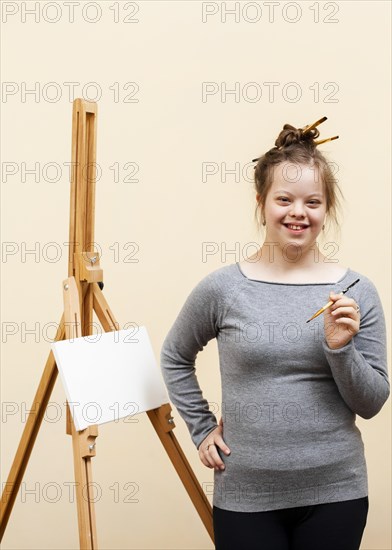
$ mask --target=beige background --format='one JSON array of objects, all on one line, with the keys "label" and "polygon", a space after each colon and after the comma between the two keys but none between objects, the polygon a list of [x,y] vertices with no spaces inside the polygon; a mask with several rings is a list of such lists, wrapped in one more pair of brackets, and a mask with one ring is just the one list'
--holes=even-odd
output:
[{"label": "beige background", "polygon": [[[367,276],[375,283],[384,304],[388,333],[391,325],[390,296],[390,145],[390,2],[298,2],[301,12],[296,23],[293,3],[281,2],[270,21],[266,2],[237,3],[237,16],[222,17],[224,9],[234,9],[235,3],[207,3],[218,12],[202,20],[203,2],[164,1],[135,3],[134,23],[123,20],[132,15],[130,2],[103,2],[76,7],[74,23],[69,22],[69,10],[59,1],[60,12],[40,1],[37,21],[22,12],[35,6],[32,2],[2,2],[17,12],[2,19],[2,83],[9,92],[2,99],[2,242],[9,254],[2,255],[2,390],[1,457],[2,483],[6,481],[50,347],[63,307],[61,282],[67,275],[69,198],[69,175],[66,165],[71,159],[71,129],[72,99],[69,82],[76,82],[74,97],[92,98],[100,90],[97,158],[102,170],[96,196],[96,239],[101,248],[106,297],[122,328],[131,322],[147,325],[157,359],[165,336],[191,289],[210,271],[249,256],[260,242],[253,220],[255,198],[250,160],[271,147],[285,122],[301,127],[327,115],[328,119],[320,128],[322,138],[339,134],[339,139],[320,147],[337,166],[339,182],[345,195],[342,234],[335,259]],[[100,549],[211,549],[212,543],[145,414],[100,426],[93,472],[98,491],[95,505]],[[3,542],[3,549],[78,548],[76,505],[69,485],[74,481],[71,438],[65,434],[64,392],[58,379],[51,398],[51,406],[41,428]],[[365,445],[369,478],[370,509],[361,549],[391,549],[390,400],[371,421],[356,417]],[[219,418],[220,381],[216,340],[197,357],[199,383]],[[183,421],[175,409],[175,433],[212,503],[213,471],[203,466]],[[202,164],[215,162],[217,173],[203,181]],[[214,83],[217,93],[202,100],[202,82]],[[237,82],[239,97],[221,95],[223,88],[233,89]],[[37,177],[21,174],[24,167],[31,169],[38,162]],[[123,181],[133,174],[129,163],[137,163],[136,182]],[[203,257],[205,243],[213,243],[214,254]],[[237,168],[237,175],[222,173],[221,167]],[[269,97],[269,82],[276,82],[275,97]],[[116,162],[120,168],[120,182],[113,181]],[[132,97],[128,82],[137,82],[138,90]],[[24,90],[36,87],[38,96],[24,95]],[[54,174],[52,162],[61,167],[57,182]],[[102,17],[93,23],[98,3]],[[15,175],[3,173],[15,167]],[[36,256],[24,252],[36,248]],[[294,89],[302,91],[295,101]]]}]

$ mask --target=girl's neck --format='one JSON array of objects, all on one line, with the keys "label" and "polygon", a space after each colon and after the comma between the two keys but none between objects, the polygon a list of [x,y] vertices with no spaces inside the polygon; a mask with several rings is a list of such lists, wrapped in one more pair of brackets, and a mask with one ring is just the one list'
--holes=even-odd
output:
[{"label": "girl's neck", "polygon": [[264,243],[262,247],[253,255],[241,262],[243,270],[248,277],[263,280],[294,282],[325,280],[332,280],[337,279],[347,270],[337,262],[331,262],[316,248],[307,250],[306,254],[302,253],[296,258],[287,254],[274,243]]},{"label": "girl's neck", "polygon": [[[323,265],[331,263],[319,250],[317,244],[305,249],[299,245],[283,248],[279,247],[275,242],[264,242],[262,246],[254,256],[259,263],[264,266],[282,274],[295,271],[318,271]],[[335,265],[337,262],[333,262]]]}]

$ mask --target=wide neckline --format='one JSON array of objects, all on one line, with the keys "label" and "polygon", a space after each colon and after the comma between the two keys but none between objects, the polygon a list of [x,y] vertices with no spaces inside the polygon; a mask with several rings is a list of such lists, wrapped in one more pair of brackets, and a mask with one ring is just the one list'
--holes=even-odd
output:
[{"label": "wide neckline", "polygon": [[306,286],[329,285],[334,285],[339,283],[345,279],[348,275],[351,270],[350,267],[347,268],[345,273],[341,278],[334,282],[325,282],[303,283],[289,283],[270,281],[261,280],[257,279],[253,279],[245,275],[240,266],[239,262],[236,262],[235,264],[241,274],[246,280],[258,283],[270,284],[274,285],[293,286]]}]

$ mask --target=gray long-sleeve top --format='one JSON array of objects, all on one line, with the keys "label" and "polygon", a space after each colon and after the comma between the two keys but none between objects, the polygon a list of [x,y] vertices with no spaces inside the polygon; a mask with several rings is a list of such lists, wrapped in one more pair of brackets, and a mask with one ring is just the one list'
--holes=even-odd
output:
[{"label": "gray long-sleeve top", "polygon": [[[221,414],[223,421],[223,439],[232,451],[229,456],[218,448],[219,454],[225,464],[225,470],[214,470],[213,505],[228,510],[253,512],[349,500],[368,495],[367,470],[361,433],[355,423],[356,414],[368,420],[378,413],[389,396],[385,318],[378,292],[369,278],[348,268],[340,281],[310,284],[269,282],[251,279],[245,276],[238,262],[217,269],[203,278],[190,293],[162,345],[160,359],[161,369],[170,399],[186,423],[196,448],[219,424],[199,386],[195,370],[196,356],[211,339],[217,338],[222,390]],[[306,324],[312,314],[329,300],[329,290],[340,292],[358,277],[360,281],[346,293],[360,305],[360,330],[347,344],[338,349],[330,349],[325,339],[323,314]]]}]

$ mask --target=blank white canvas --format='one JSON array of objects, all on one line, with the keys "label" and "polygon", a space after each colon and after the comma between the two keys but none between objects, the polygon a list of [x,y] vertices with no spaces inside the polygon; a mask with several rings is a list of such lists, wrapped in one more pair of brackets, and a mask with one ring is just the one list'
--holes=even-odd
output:
[{"label": "blank white canvas", "polygon": [[130,329],[103,333],[50,343],[52,348],[76,428],[79,432],[90,425],[101,424],[157,408],[169,401],[162,375],[157,365],[146,327],[142,326]]}]

